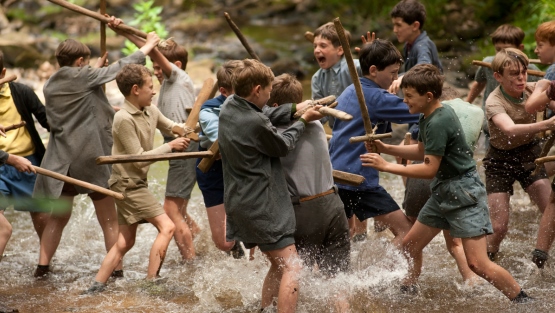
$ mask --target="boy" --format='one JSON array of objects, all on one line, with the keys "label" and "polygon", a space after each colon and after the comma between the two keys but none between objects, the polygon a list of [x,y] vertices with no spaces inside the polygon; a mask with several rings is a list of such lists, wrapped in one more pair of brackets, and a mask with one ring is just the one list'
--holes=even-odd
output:
[{"label": "boy", "polygon": [[[549,258],[549,251],[555,238],[555,179],[551,184],[551,194],[549,199],[549,203],[542,215],[539,226],[537,238],[536,247],[532,254],[532,261],[536,264],[538,268],[542,269]],[[555,80],[540,80],[536,85],[534,90],[525,105],[527,113],[535,114],[538,111],[542,111],[548,108],[555,109]]]},{"label": "boy", "polygon": [[[196,170],[198,186],[202,192],[213,241],[218,249],[225,251],[230,251],[235,258],[239,258],[245,255],[238,241],[226,241],[226,219],[224,203],[224,186],[222,166],[222,159],[217,159],[206,173],[197,168]],[[202,106],[199,115],[199,123],[202,130],[199,136],[200,141],[199,146],[200,151],[207,151],[218,138],[218,122],[221,106],[227,97],[233,94],[231,79],[233,73],[236,68],[242,65],[242,62],[238,60],[231,60],[225,62],[217,72],[217,79],[220,95],[205,102]],[[197,164],[202,160],[198,159]]]},{"label": "boy", "polygon": [[[222,107],[219,118],[218,140],[222,159],[225,192],[224,199],[227,221],[226,240],[241,240],[247,249],[257,246],[269,258],[271,265],[263,286],[261,304],[263,308],[271,306],[274,295],[278,294],[278,312],[291,312],[295,310],[299,289],[298,276],[301,269],[294,243],[295,217],[279,158],[284,156],[293,148],[304,130],[307,123],[322,117],[320,113],[312,109],[304,113],[301,118],[281,134],[277,132],[262,110],[270,96],[274,76],[270,68],[255,60],[245,59],[232,75],[232,87],[236,94],[228,97]],[[290,120],[295,111],[295,106],[286,106],[285,117]]]},{"label": "boy", "polygon": [[[523,41],[525,36],[524,30],[509,24],[503,24],[496,29],[491,35],[491,39],[495,49],[496,53],[505,48],[516,48],[522,50],[524,49]],[[478,67],[475,77],[475,82],[471,87],[466,100],[467,102],[472,103],[481,92],[484,91],[482,104],[482,108],[485,112],[486,101],[489,95],[499,84],[494,77],[494,74],[491,68],[483,67]],[[489,133],[487,119],[485,119],[482,129],[485,136],[485,143],[486,151],[489,146]],[[528,78],[528,82],[534,82],[539,80],[539,77],[530,75]],[[482,60],[490,64],[493,60],[494,56],[488,56]],[[535,65],[529,64],[527,69],[539,70]]]},{"label": "boy", "polygon": [[538,56],[542,64],[551,64],[546,71],[544,78],[550,80],[555,80],[555,21],[549,21],[539,25],[535,33],[535,38],[537,46],[534,51]]},{"label": "boy", "polygon": [[[377,149],[377,153],[368,153],[360,156],[363,166],[369,166],[381,171],[409,177],[424,178],[431,178],[435,176],[432,186],[432,195],[420,213],[414,226],[403,240],[403,248],[409,257],[409,274],[404,280],[401,290],[411,291],[416,289],[416,284],[423,264],[415,258],[442,229],[448,229],[453,237],[461,238],[469,267],[477,274],[490,282],[514,303],[526,302],[531,299],[508,272],[488,259],[486,252],[486,243],[485,234],[492,232],[487,206],[485,190],[476,171],[476,164],[473,158],[471,149],[466,142],[459,120],[452,108],[441,104],[438,100],[442,92],[443,78],[440,72],[435,66],[428,64],[420,64],[413,68],[404,76],[401,87],[407,104],[411,113],[421,113],[418,145],[401,146],[384,144],[378,140],[372,143]],[[406,166],[385,162],[378,152],[413,160],[424,160],[422,164],[413,164]]]},{"label": "boy", "polygon": [[[94,68],[89,66],[90,48],[70,38],[61,43],[55,52],[60,68],[46,83],[44,87],[47,120],[52,127],[47,149],[40,167],[101,186],[106,187],[111,171],[108,165],[96,166],[95,157],[111,154],[112,139],[111,130],[114,110],[108,101],[102,88],[103,84],[114,79],[117,73],[127,63],[145,63],[145,57],[159,42],[158,36],[153,32],[148,35],[146,44],[137,52],[106,67]],[[38,174],[33,193],[33,197],[63,198],[72,204],[74,196],[86,192],[92,200],[100,224],[104,234],[106,250],[110,250],[117,240],[117,227],[115,204],[112,198]],[[40,245],[39,261],[34,277],[43,277],[50,272],[49,264],[59,244],[63,231],[71,215],[71,211],[60,213],[52,213],[45,227]],[[117,26],[122,21],[113,17],[110,26]],[[122,276],[121,266],[118,266],[116,276]],[[105,60],[101,59],[96,65],[99,67],[104,64]],[[119,32],[125,36],[131,36],[124,32]]]},{"label": "boy", "polygon": [[[320,67],[320,68],[313,76],[311,81],[312,99],[320,99],[332,95],[338,97],[352,82],[344,52],[335,27],[331,21],[316,29],[314,33],[314,55]],[[355,224],[355,233],[353,239],[357,241],[366,239],[367,224],[354,219],[350,222]],[[320,121],[323,123],[327,122],[332,130],[335,120],[333,117],[326,116]],[[363,76],[360,67],[359,60],[355,59],[354,61],[359,77]],[[349,31],[344,32],[349,42],[351,38]]]},{"label": "boy", "polygon": [[[23,157],[30,161],[32,165],[39,166],[46,150],[38,132],[35,127],[34,116],[45,129],[50,130],[46,117],[45,108],[32,89],[22,84],[15,82],[11,82],[0,86],[0,125],[7,125],[22,121],[26,122],[26,126],[11,131],[4,136],[7,138],[0,138],[0,149],[10,155]],[[0,166],[0,193],[6,197],[23,198],[30,198],[33,192],[36,176],[35,172],[27,173],[18,171],[16,167],[7,164]],[[49,215],[31,207],[15,205],[16,210],[29,211],[36,232],[40,240]],[[0,50],[0,78],[5,77],[4,56]],[[6,243],[0,242],[0,259]],[[2,215],[0,219],[7,221]],[[6,209],[2,206],[0,212]]]},{"label": "boy", "polygon": [[[417,64],[433,64],[443,73],[443,69],[438,54],[436,46],[423,29],[426,18],[426,10],[423,4],[416,0],[402,0],[391,10],[390,15],[393,25],[393,31],[400,43],[404,43],[403,52],[404,65],[403,72],[406,72]],[[397,93],[402,80],[402,75],[392,83],[389,89],[391,93]]]},{"label": "boy", "polygon": [[[354,86],[350,85],[337,100],[338,104],[337,109],[345,112],[355,117],[350,121],[337,120],[333,130],[332,137],[329,144],[329,151],[333,169],[358,174],[365,176],[365,180],[359,187],[338,184],[340,198],[345,206],[347,218],[351,218],[355,215],[362,221],[373,217],[375,221],[390,228],[395,236],[394,242],[396,246],[400,245],[402,238],[410,230],[411,224],[392,197],[379,184],[379,177],[378,172],[371,168],[363,168],[358,161],[360,155],[366,151],[363,143],[349,143],[349,137],[364,135],[364,127]],[[397,73],[402,62],[401,55],[391,42],[384,40],[377,39],[370,43],[365,44],[360,51],[360,60],[363,76],[360,80],[369,114],[373,124],[378,126],[376,134],[391,132],[391,123],[415,123],[419,120],[417,115],[410,114],[402,99],[390,93],[386,90],[397,77]]]},{"label": "boy", "polygon": [[[188,116],[185,108],[192,108],[194,101],[194,88],[192,80],[185,71],[188,60],[188,52],[184,47],[180,46],[172,39],[167,39],[163,47],[158,48],[150,54],[153,64],[154,74],[161,84],[158,102],[158,107],[162,115],[177,123],[184,123]],[[188,215],[186,210],[191,193],[196,181],[195,165],[196,159],[182,159],[178,160],[170,160],[169,164],[164,205],[165,212],[172,220],[176,228],[174,238],[184,262],[195,258],[196,254],[192,237],[201,231],[195,221]],[[144,39],[132,35],[132,42],[138,46],[144,45]],[[186,152],[198,151],[198,144],[193,141]],[[172,141],[173,137],[164,136],[164,143]]]},{"label": "boy", "polygon": [[490,132],[490,146],[483,161],[486,178],[486,188],[494,234],[487,236],[488,250],[488,255],[493,261],[508,230],[510,197],[513,193],[513,183],[517,180],[542,213],[549,203],[550,184],[543,166],[538,174],[531,175],[535,167],[534,160],[539,157],[542,149],[535,136],[538,132],[555,129],[555,117],[536,123],[536,114],[525,112],[525,103],[531,92],[527,88],[533,89],[535,84],[526,84],[528,59],[521,50],[513,48],[507,48],[499,51],[493,59],[492,66],[494,77],[500,85],[489,96],[486,102],[486,115]]},{"label": "boy", "polygon": [[[296,225],[295,234],[295,246],[304,263],[310,267],[316,263],[322,272],[328,275],[334,275],[340,271],[347,271],[350,264],[350,251],[349,228],[345,213],[343,204],[337,193],[337,188],[334,184],[326,134],[320,122],[311,122],[306,125],[304,133],[297,143],[296,147],[285,156],[280,158],[295,212]],[[298,103],[302,101],[303,92],[301,83],[289,74],[282,74],[275,78],[272,84],[272,90],[268,105],[276,106],[288,103]],[[288,125],[278,127],[278,131],[286,130]]]},{"label": "boy", "polygon": [[[123,257],[134,245],[138,224],[146,220],[157,228],[159,233],[152,246],[149,258],[149,263],[146,280],[154,280],[158,275],[175,228],[173,223],[152,193],[148,190],[147,175],[151,162],[118,163],[112,166],[112,173],[108,182],[110,189],[127,195],[124,200],[116,200],[119,229],[117,242],[108,252],[95,278],[95,282],[85,293],[102,292],[106,287],[106,283],[112,272],[121,261]],[[156,128],[168,135],[175,131],[184,131],[182,127],[163,116],[156,107],[150,106],[154,94],[151,74],[144,66],[136,64],[130,64],[123,67],[116,77],[116,81],[119,89],[125,97],[125,101],[120,111],[115,114],[112,131],[114,139],[112,155],[137,154],[159,154],[185,150],[189,144],[189,139],[180,137],[153,150],[153,143]]]}]

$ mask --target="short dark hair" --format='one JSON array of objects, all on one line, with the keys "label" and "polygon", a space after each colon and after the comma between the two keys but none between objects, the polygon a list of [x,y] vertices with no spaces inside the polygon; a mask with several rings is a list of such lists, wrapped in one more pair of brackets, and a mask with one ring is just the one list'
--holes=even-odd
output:
[{"label": "short dark hair", "polygon": [[419,29],[423,28],[426,18],[426,10],[423,4],[416,0],[402,0],[394,7],[390,13],[391,18],[402,18],[404,22],[410,25],[417,21],[420,23]]},{"label": "short dark hair", "polygon": [[381,39],[376,39],[370,43],[366,43],[361,49],[359,53],[359,61],[363,75],[369,75],[369,69],[373,64],[380,71],[384,70],[388,66],[395,64],[402,64],[403,62],[401,54],[399,51],[390,41]]},{"label": "short dark hair", "polygon": [[490,36],[494,45],[498,43],[510,44],[518,48],[522,43],[524,39],[525,35],[524,31],[520,28],[509,24],[503,24],[496,29]]},{"label": "short dark hair", "polygon": [[[341,43],[334,24],[333,22],[329,22],[319,27],[318,27],[314,33],[314,37],[315,39],[318,35],[322,38],[327,39],[331,42],[334,47],[336,48],[341,46]],[[351,35],[349,31],[345,30],[345,34],[348,42],[352,41],[351,40]]]},{"label": "short dark hair", "polygon": [[66,39],[61,43],[56,50],[55,55],[56,58],[60,67],[67,66],[71,66],[75,61],[81,57],[86,58],[90,57],[91,53],[90,49],[84,44],[75,40],[71,39]]},{"label": "short dark hair", "polygon": [[242,61],[238,60],[228,60],[221,66],[216,75],[218,86],[224,88],[228,90],[232,90],[232,77],[233,73],[237,67],[242,66]]},{"label": "short dark hair", "polygon": [[144,66],[139,64],[127,64],[120,70],[116,76],[116,82],[119,89],[122,94],[126,97],[130,95],[132,87],[136,85],[141,88],[145,82],[145,78],[151,76],[151,72]]},{"label": "short dark hair", "polygon": [[441,98],[442,93],[444,78],[437,67],[431,64],[417,64],[408,71],[403,77],[400,88],[407,88],[412,87],[421,95],[431,92],[436,100]]},{"label": "short dark hair", "polygon": [[298,103],[302,102],[303,92],[303,88],[301,83],[293,76],[289,74],[285,73],[278,76],[273,80],[272,85],[272,91],[269,99],[267,103],[271,105],[275,103],[279,105],[290,103]]},{"label": "short dark hair", "polygon": [[246,59],[242,61],[242,65],[236,68],[232,76],[232,87],[236,95],[244,98],[249,96],[253,90],[253,88],[259,85],[263,88],[265,88],[271,84],[274,78],[274,75],[271,69],[259,61],[254,59]]},{"label": "short dark hair", "polygon": [[172,63],[179,61],[182,63],[181,69],[185,71],[188,61],[188,51],[184,47],[179,45],[171,38],[165,40],[165,45],[158,47],[159,51]]},{"label": "short dark hair", "polygon": [[2,51],[0,49],[0,70],[1,72],[4,68],[4,55]]}]

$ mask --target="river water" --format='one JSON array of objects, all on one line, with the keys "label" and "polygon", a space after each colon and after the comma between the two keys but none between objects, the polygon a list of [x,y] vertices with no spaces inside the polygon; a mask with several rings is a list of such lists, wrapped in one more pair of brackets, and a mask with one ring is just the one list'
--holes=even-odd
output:
[{"label": "river water", "polygon": [[[199,257],[191,263],[180,265],[180,256],[175,244],[171,243],[161,275],[168,280],[160,285],[149,285],[144,282],[149,250],[156,235],[156,229],[147,223],[139,227],[135,246],[124,258],[125,279],[110,281],[108,290],[98,295],[79,295],[91,284],[105,254],[102,235],[90,199],[77,196],[70,222],[66,228],[59,248],[53,260],[53,273],[47,281],[36,281],[32,276],[37,261],[38,241],[28,214],[8,209],[5,214],[13,226],[13,233],[0,266],[0,303],[18,308],[20,312],[258,312],[261,288],[268,266],[261,253],[257,252],[254,260],[243,259],[237,260],[216,249],[211,240],[202,197],[199,190],[195,189],[189,207],[189,211],[203,229],[194,241]],[[553,312],[555,305],[554,291],[555,271],[550,264],[541,273],[530,260],[530,253],[534,246],[539,218],[538,211],[518,186],[511,202],[512,209],[510,231],[502,246],[499,263],[510,271],[529,294],[539,299],[536,303],[514,306],[498,291],[487,283],[472,287],[463,284],[454,262],[447,253],[442,235],[435,238],[424,252],[424,269],[420,280],[421,292],[416,296],[405,296],[398,292],[400,281],[407,269],[406,260],[389,244],[390,232],[376,233],[369,231],[368,240],[352,244],[352,272],[327,280],[306,268],[302,273],[298,312],[332,312],[334,297],[340,294],[347,298],[353,312]],[[151,167],[150,181],[151,190],[163,201],[167,162],[158,162]],[[404,187],[400,178],[389,174],[382,174],[382,184],[398,202],[402,201]],[[368,230],[374,230],[371,221]]]}]

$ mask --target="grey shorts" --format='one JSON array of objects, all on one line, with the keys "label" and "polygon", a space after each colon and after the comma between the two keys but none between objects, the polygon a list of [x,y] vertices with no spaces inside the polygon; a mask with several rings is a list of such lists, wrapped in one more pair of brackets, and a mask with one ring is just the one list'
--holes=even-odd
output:
[{"label": "grey shorts", "polygon": [[470,238],[493,233],[487,202],[487,197],[485,188],[476,171],[474,170],[457,177],[441,181],[434,179],[431,186],[432,193],[430,198],[423,208],[418,216],[418,221],[425,225],[436,228],[450,230],[451,237],[460,238]]},{"label": "grey shorts", "polygon": [[273,243],[266,243],[262,244],[252,243],[243,242],[243,244],[246,249],[250,249],[255,247],[258,246],[261,251],[264,252],[272,251],[284,248],[290,245],[294,245],[295,244],[295,240],[293,236],[294,235],[285,235],[275,242]]},{"label": "grey shorts", "polygon": [[[192,191],[196,182],[196,163],[197,159],[190,159],[170,160],[169,163],[168,173],[166,185],[166,190],[165,197],[175,197],[185,199],[190,199]],[[187,152],[198,152],[198,143],[194,141],[191,141],[186,151]],[[173,140],[173,139],[164,138],[164,144]]]}]

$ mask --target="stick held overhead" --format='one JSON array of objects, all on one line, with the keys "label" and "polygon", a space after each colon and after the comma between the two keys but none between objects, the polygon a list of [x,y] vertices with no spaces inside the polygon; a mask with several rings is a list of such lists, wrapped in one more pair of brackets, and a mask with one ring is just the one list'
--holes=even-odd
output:
[{"label": "stick held overhead", "polygon": [[233,21],[230,16],[227,12],[224,12],[224,15],[230,27],[236,35],[243,45],[251,57],[252,58],[257,60],[260,61],[260,59],[256,53],[254,51],[242,33],[237,26]]}]

